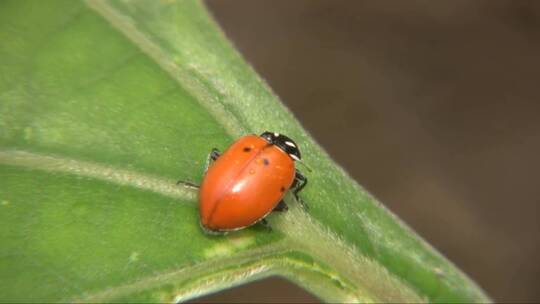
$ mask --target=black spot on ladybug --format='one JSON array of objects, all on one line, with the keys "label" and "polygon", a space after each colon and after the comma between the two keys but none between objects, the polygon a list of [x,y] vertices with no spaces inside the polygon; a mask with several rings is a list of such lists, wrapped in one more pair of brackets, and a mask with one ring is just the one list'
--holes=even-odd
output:
[{"label": "black spot on ladybug", "polygon": [[282,186],[280,189],[281,192],[284,192],[285,191],[285,187]]},{"label": "black spot on ladybug", "polygon": [[270,162],[269,161],[268,159],[264,158],[263,161],[264,165],[267,166],[268,166]]},{"label": "black spot on ladybug", "polygon": [[251,148],[249,147],[244,147],[243,150],[245,152],[250,152],[251,150]]}]

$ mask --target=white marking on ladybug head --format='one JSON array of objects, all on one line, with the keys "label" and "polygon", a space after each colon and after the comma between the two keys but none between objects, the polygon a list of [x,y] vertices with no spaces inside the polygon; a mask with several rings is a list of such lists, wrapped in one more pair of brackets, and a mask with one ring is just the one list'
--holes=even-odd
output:
[{"label": "white marking on ladybug head", "polygon": [[293,142],[287,141],[285,141],[285,144],[291,147],[296,148],[296,146]]},{"label": "white marking on ladybug head", "polygon": [[289,154],[289,156],[295,160],[300,161],[300,159],[298,158],[299,157],[294,154]]},{"label": "white marking on ladybug head", "polygon": [[274,133],[275,138],[276,137],[279,137],[279,133]]}]

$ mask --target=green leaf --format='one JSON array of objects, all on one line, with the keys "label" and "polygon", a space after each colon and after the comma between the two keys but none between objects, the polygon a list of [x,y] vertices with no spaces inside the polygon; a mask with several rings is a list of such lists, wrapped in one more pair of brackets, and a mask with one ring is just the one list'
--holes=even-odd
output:
[{"label": "green leaf", "polygon": [[[180,301],[270,275],[285,276],[327,301],[389,301],[393,302],[442,301],[490,301],[480,289],[455,267],[411,231],[352,180],[321,149],[225,39],[199,1],[4,1],[0,2],[0,268],[0,298],[4,301]],[[288,195],[290,211],[269,216],[272,232],[257,226],[225,236],[204,235],[199,227],[195,190],[174,184],[179,179],[201,182],[206,154],[214,147],[223,149],[241,134],[280,131],[296,140],[313,172],[307,174],[310,182],[302,194],[310,209],[303,209]]]}]

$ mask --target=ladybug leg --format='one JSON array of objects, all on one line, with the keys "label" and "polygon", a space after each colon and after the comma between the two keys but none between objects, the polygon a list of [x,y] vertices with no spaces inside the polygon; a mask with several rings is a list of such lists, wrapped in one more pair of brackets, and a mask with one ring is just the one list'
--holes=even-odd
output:
[{"label": "ladybug leg", "polygon": [[[206,174],[207,171],[209,167],[220,155],[221,154],[219,150],[215,148],[214,147],[208,156],[206,161],[204,173]],[[179,180],[176,184],[177,185],[183,184],[184,185],[188,187],[199,189],[200,187],[201,186],[188,181]]]},{"label": "ladybug leg", "polygon": [[288,207],[286,203],[282,200],[281,200],[272,211],[274,212],[278,212],[287,211],[288,209]]},{"label": "ladybug leg", "polygon": [[265,218],[264,218],[260,220],[261,225],[270,231],[272,231],[272,228],[268,222]]},{"label": "ladybug leg", "polygon": [[178,180],[180,181],[177,181],[176,185],[178,185],[182,184],[188,187],[194,188],[199,190],[200,186],[195,184],[188,181]]},{"label": "ladybug leg", "polygon": [[221,153],[218,149],[214,148],[213,148],[211,152],[209,154],[206,161],[205,168],[205,175],[208,170],[209,166],[221,155]]},{"label": "ladybug leg", "polygon": [[307,206],[304,202],[299,196],[298,193],[306,186],[308,181],[307,179],[300,171],[296,170],[295,178],[293,183],[291,187],[292,192],[297,201],[305,208],[307,208]]}]

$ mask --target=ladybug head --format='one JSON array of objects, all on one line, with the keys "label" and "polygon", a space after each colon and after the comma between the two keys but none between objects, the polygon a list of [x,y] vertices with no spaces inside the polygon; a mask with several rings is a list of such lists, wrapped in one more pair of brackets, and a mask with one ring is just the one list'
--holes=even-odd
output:
[{"label": "ladybug head", "polygon": [[270,132],[266,131],[259,136],[264,139],[271,144],[275,145],[289,155],[292,159],[297,161],[301,160],[301,155],[297,145],[293,140],[286,136],[278,133]]}]

